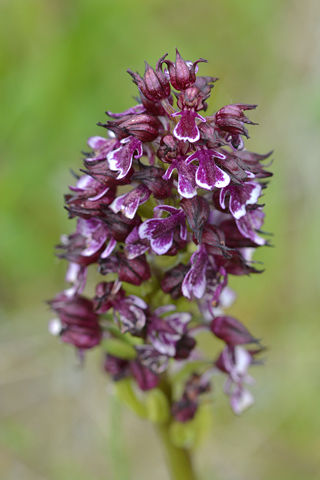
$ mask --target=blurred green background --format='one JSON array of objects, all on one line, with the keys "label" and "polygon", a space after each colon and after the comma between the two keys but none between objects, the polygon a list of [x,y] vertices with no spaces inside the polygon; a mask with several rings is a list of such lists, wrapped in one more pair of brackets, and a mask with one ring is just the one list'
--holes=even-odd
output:
[{"label": "blurred green background", "polygon": [[104,110],[119,112],[132,105],[136,89],[125,69],[144,72],[144,60],[153,65],[166,51],[174,61],[174,46],[187,59],[207,58],[209,64],[200,64],[200,75],[220,76],[209,103],[209,114],[229,103],[257,103],[260,107],[249,117],[260,125],[250,128],[251,139],[246,143],[248,149],[262,153],[274,149],[273,179],[265,196],[267,217],[265,229],[274,233],[275,248],[265,248],[256,253],[256,259],[265,262],[264,275],[235,279],[232,283],[239,295],[232,311],[269,347],[265,364],[252,372],[257,381],[253,389],[257,404],[240,418],[234,417],[218,381],[215,396],[212,432],[195,457],[202,480],[315,480],[320,478],[320,391],[319,356],[320,264],[319,258],[320,98],[320,3],[316,0],[187,0],[137,1],[80,0],[0,0],[0,131],[1,153],[0,196],[0,301],[0,365],[1,373],[0,478],[7,480],[109,480],[168,480],[159,444],[152,428],[119,406],[112,395],[112,388],[101,370],[101,358],[94,352],[88,353],[84,370],[79,368],[73,349],[60,343],[46,332],[50,314],[43,300],[51,298],[64,287],[65,264],[54,258],[53,248],[62,233],[72,231],[74,227],[63,208],[63,194],[73,182],[69,170],[81,168],[81,153],[89,136],[104,133],[95,123],[105,119]]}]

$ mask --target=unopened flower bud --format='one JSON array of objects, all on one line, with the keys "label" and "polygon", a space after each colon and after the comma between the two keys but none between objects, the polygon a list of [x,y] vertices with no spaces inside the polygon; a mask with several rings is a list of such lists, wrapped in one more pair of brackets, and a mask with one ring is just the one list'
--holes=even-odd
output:
[{"label": "unopened flower bud", "polygon": [[232,346],[240,345],[250,343],[257,342],[257,339],[254,338],[243,324],[236,319],[232,317],[228,316],[221,316],[213,319],[210,325],[210,329],[215,335],[217,337],[223,340],[227,345]]},{"label": "unopened flower bud", "polygon": [[197,63],[202,62],[207,62],[202,58],[193,63],[185,61],[180,55],[176,48],[176,59],[175,63],[168,60],[163,61],[167,64],[171,83],[174,88],[180,91],[186,89],[194,84],[196,80],[196,67]]},{"label": "unopened flower bud", "polygon": [[64,342],[69,343],[80,349],[89,349],[100,343],[102,336],[102,331],[98,322],[98,316],[94,311],[93,306],[93,302],[84,297],[76,295],[69,298],[64,292],[62,292],[49,302],[52,309],[57,312],[61,321],[61,338]]},{"label": "unopened flower bud", "polygon": [[164,60],[167,54],[157,61],[155,72],[146,61],[145,64],[146,65],[145,72],[143,80],[139,74],[132,72],[129,68],[127,71],[131,76],[141,92],[147,99],[153,102],[162,100],[168,98],[170,94],[170,84],[168,79],[162,70],[162,65]]},{"label": "unopened flower bud", "polygon": [[205,198],[198,195],[192,198],[183,198],[180,203],[186,215],[187,220],[190,227],[194,233],[196,238],[199,244],[201,241],[201,237],[203,228],[207,221],[209,216],[210,210],[209,204]]},{"label": "unopened flower bud", "polygon": [[243,110],[250,110],[255,109],[258,105],[238,104],[231,104],[233,105],[228,105],[219,110],[215,115],[215,122],[218,127],[223,130],[232,134],[239,135],[239,134],[244,135],[248,138],[248,130],[244,127],[244,123],[249,124],[256,125],[251,121],[244,115]]}]

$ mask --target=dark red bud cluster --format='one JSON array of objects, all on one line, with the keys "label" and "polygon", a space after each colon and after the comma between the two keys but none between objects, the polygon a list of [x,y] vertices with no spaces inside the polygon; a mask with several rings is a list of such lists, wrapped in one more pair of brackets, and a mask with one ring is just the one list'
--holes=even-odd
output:
[{"label": "dark red bud cluster", "polygon": [[244,115],[243,110],[250,110],[255,109],[258,105],[236,104],[232,105],[228,105],[219,110],[215,115],[215,123],[220,129],[235,135],[244,135],[248,138],[249,137],[247,129],[244,127],[244,123],[249,124],[256,125],[251,121]]},{"label": "dark red bud cluster", "polygon": [[169,97],[171,92],[170,84],[168,79],[162,70],[162,65],[167,54],[166,54],[158,60],[155,71],[146,61],[145,64],[146,65],[145,72],[143,80],[138,73],[134,73],[129,68],[127,71],[132,77],[134,82],[138,87],[140,91],[148,100],[152,102],[156,102],[165,99]]},{"label": "dark red bud cluster", "polygon": [[168,60],[163,61],[167,64],[171,83],[176,90],[181,91],[186,89],[194,84],[196,80],[196,65],[200,62],[208,62],[201,58],[193,63],[185,61],[180,55],[176,48],[176,58],[175,63]]},{"label": "dark red bud cluster", "polygon": [[99,122],[98,125],[106,128],[114,132],[115,134],[120,140],[132,135],[138,138],[143,143],[147,142],[151,142],[156,139],[159,135],[159,129],[162,128],[161,122],[154,116],[146,114],[138,114],[125,117],[118,120],[110,121],[105,124]]}]

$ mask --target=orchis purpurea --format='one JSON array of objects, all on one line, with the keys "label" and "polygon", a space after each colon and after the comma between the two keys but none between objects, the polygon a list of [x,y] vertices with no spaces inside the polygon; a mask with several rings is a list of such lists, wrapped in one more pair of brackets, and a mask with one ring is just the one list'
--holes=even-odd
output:
[{"label": "orchis purpurea", "polygon": [[[177,50],[175,62],[167,60],[165,55],[157,63],[155,70],[147,64],[144,76],[128,71],[139,90],[138,104],[121,113],[108,113],[110,120],[100,124],[106,131],[106,137],[94,136],[87,141],[91,151],[85,155],[83,173],[65,198],[70,218],[77,218],[76,231],[68,236],[63,236],[58,248],[59,256],[68,260],[69,266],[66,281],[72,285],[49,302],[58,317],[50,325],[50,330],[82,352],[94,347],[102,349],[105,371],[109,373],[122,392],[120,396],[133,408],[136,403],[129,399],[140,388],[163,406],[158,418],[153,407],[151,418],[159,422],[190,422],[196,417],[204,398],[207,404],[212,395],[212,376],[219,372],[226,376],[225,390],[235,413],[239,414],[253,402],[253,395],[242,385],[254,381],[246,372],[262,348],[259,342],[240,321],[223,313],[234,297],[228,285],[229,275],[246,275],[258,272],[252,259],[252,250],[268,243],[260,233],[264,218],[263,206],[259,200],[271,174],[261,163],[271,154],[261,155],[245,150],[244,141],[248,136],[246,125],[254,125],[243,112],[255,109],[257,105],[239,104],[227,105],[212,115],[205,117],[206,102],[217,78],[197,75],[200,59],[193,63],[184,60]],[[226,344],[222,352],[211,356],[201,350],[198,340],[199,331]],[[87,270],[92,264],[105,279],[97,285],[94,299],[83,296],[86,282]],[[140,415],[148,416],[148,396],[145,405],[138,394]],[[245,347],[251,344],[257,344],[252,350]]]}]

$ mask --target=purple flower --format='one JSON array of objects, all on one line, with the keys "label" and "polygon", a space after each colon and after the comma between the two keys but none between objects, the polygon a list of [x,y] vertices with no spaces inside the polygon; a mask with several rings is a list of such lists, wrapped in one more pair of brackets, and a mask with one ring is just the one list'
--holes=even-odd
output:
[{"label": "purple flower", "polygon": [[117,213],[121,211],[123,215],[128,218],[133,219],[136,213],[139,206],[144,203],[148,200],[151,194],[150,190],[144,185],[140,185],[127,193],[122,195],[116,198],[109,207],[113,212]]},{"label": "purple flower", "polygon": [[182,286],[182,292],[184,296],[190,299],[192,298],[192,294],[199,299],[204,295],[206,287],[206,271],[208,260],[208,255],[204,246],[200,246],[198,251],[193,254],[190,259],[192,266],[186,275],[183,281]]},{"label": "purple flower", "polygon": [[230,397],[230,404],[234,412],[239,415],[240,414],[254,403],[254,399],[251,393],[245,388],[244,384],[254,384],[254,379],[247,374],[248,369],[252,362],[252,355],[247,350],[240,346],[232,347],[227,346],[223,351],[216,362],[216,367],[223,372],[228,374],[224,389],[226,394]]},{"label": "purple flower", "polygon": [[105,370],[112,375],[113,380],[117,381],[130,376],[134,377],[142,391],[147,391],[157,386],[159,382],[159,376],[147,367],[145,366],[137,359],[129,361],[108,354],[105,356],[104,367]]},{"label": "purple flower", "polygon": [[172,114],[172,117],[181,116],[181,118],[175,128],[173,132],[174,136],[178,139],[184,141],[188,141],[192,143],[197,142],[200,138],[200,133],[196,123],[196,118],[202,122],[206,122],[206,119],[199,114],[192,110],[186,110]]},{"label": "purple flower", "polygon": [[109,153],[107,157],[109,164],[111,170],[116,171],[120,171],[117,178],[120,179],[126,176],[130,170],[133,162],[133,158],[138,159],[143,155],[143,151],[142,144],[140,140],[132,136],[131,136],[121,140],[121,147]]},{"label": "purple flower", "polygon": [[194,165],[187,165],[183,158],[173,160],[163,177],[164,180],[168,180],[170,179],[174,169],[176,169],[178,173],[178,191],[181,196],[185,198],[191,198],[197,196],[195,177],[197,169]]},{"label": "purple flower", "polygon": [[259,231],[262,226],[265,215],[261,208],[257,208],[252,210],[247,211],[246,215],[245,215],[238,219],[236,219],[236,223],[239,230],[241,234],[245,237],[250,239],[254,244],[261,245],[266,245],[266,240],[259,236],[257,232]]},{"label": "purple flower", "polygon": [[69,343],[80,349],[88,349],[92,348],[100,343],[102,336],[102,331],[98,322],[98,316],[94,311],[92,302],[88,299],[79,295],[67,296],[63,291],[52,300],[48,302],[53,310],[59,315],[60,323],[56,320],[50,324],[49,328],[54,334],[59,334],[63,342]]},{"label": "purple flower", "polygon": [[170,82],[174,88],[180,91],[186,89],[194,84],[196,80],[196,70],[198,62],[205,62],[207,61],[201,58],[194,63],[184,60],[180,55],[176,48],[176,59],[175,63],[165,59],[164,63],[166,63],[168,67],[168,77],[170,78]]},{"label": "purple flower", "polygon": [[147,304],[140,298],[134,295],[126,295],[125,291],[121,288],[121,282],[100,282],[96,288],[96,295],[94,298],[95,311],[100,314],[106,313],[112,308],[114,312],[115,319],[120,325],[122,333],[129,332],[136,334],[140,332],[146,323],[146,315],[144,311],[147,309]]},{"label": "purple flower", "polygon": [[87,143],[90,148],[95,151],[95,155],[91,156],[86,159],[89,162],[95,162],[100,161],[106,159],[108,154],[116,148],[117,148],[120,142],[117,138],[110,138],[106,139],[106,138],[98,136],[93,136],[88,139]]},{"label": "purple flower", "polygon": [[[257,106],[246,104],[229,104],[210,116],[203,116],[216,77],[197,77],[199,59],[194,63],[184,60],[176,49],[175,63],[166,59],[167,54],[160,58],[154,69],[146,63],[144,76],[128,71],[139,89],[140,97],[137,104],[120,113],[107,112],[110,118],[106,123],[97,123],[108,130],[108,138],[93,136],[87,140],[92,152],[84,153],[84,166],[76,183],[65,197],[69,218],[77,217],[77,227],[74,233],[62,237],[62,244],[58,246],[59,256],[69,262],[65,279],[70,286],[49,303],[59,316],[50,325],[50,330],[81,350],[92,348],[101,342],[102,335],[111,342],[109,351],[126,359],[104,353],[106,370],[114,379],[133,378],[141,390],[160,389],[147,397],[146,411],[168,402],[175,420],[185,422],[192,419],[197,412],[200,394],[209,390],[215,368],[227,376],[225,388],[235,413],[239,413],[254,401],[245,384],[253,381],[246,372],[261,348],[259,343],[241,322],[225,313],[234,296],[228,285],[229,275],[242,275],[259,272],[252,255],[257,247],[269,243],[260,236],[264,218],[263,207],[258,200],[267,183],[263,180],[271,175],[261,163],[269,156],[248,152],[244,147],[244,141],[248,135],[246,124],[254,124],[243,113]],[[223,340],[227,346],[216,361],[201,352],[195,336],[200,330],[216,341]],[[92,264],[107,281],[98,283],[92,300],[83,296],[88,270]],[[180,380],[187,370],[193,372],[176,399]],[[258,342],[257,351],[244,350],[241,345]],[[121,350],[118,344],[124,341],[132,346]],[[184,313],[179,311],[188,301],[192,302]],[[177,305],[168,305],[169,294]],[[177,376],[173,374],[181,367],[182,371]],[[165,387],[167,380],[170,392]]]},{"label": "purple flower", "polygon": [[219,152],[212,150],[202,150],[197,151],[191,155],[186,159],[186,164],[188,165],[195,160],[199,160],[199,165],[197,169],[196,176],[196,182],[199,187],[209,190],[211,190],[216,187],[217,188],[221,188],[225,187],[229,184],[230,180],[229,175],[219,168],[215,163],[214,159],[215,157],[223,159],[225,156]]},{"label": "purple flower", "polygon": [[147,324],[147,337],[155,349],[162,354],[173,358],[176,354],[177,343],[183,336],[186,333],[187,325],[191,320],[191,314],[183,312],[176,312],[163,318],[161,316],[166,313],[175,309],[175,305],[168,305],[158,308],[148,317]]},{"label": "purple flower", "polygon": [[167,253],[172,245],[175,230],[178,226],[180,229],[180,237],[184,240],[186,239],[187,233],[185,222],[185,215],[182,209],[177,209],[173,207],[164,205],[160,205],[154,208],[155,211],[162,210],[172,215],[166,219],[158,218],[149,219],[140,225],[139,230],[139,235],[142,240],[146,238],[150,240],[151,248],[159,255],[163,255]]},{"label": "purple flower", "polygon": [[250,204],[256,204],[260,195],[261,195],[262,186],[255,182],[251,182],[249,181],[241,185],[234,185],[230,184],[222,189],[220,191],[220,203],[222,208],[225,209],[226,207],[226,203],[225,201],[228,194],[230,195],[229,204],[229,208],[230,212],[234,217],[235,219],[239,219],[245,215],[246,215],[246,206]]},{"label": "purple flower", "polygon": [[153,102],[168,98],[170,94],[171,90],[169,81],[167,77],[162,70],[162,65],[167,54],[157,61],[156,68],[155,72],[151,66],[146,63],[144,78],[142,79],[139,74],[132,72],[129,68],[127,71],[131,76],[139,89],[147,99]]}]

